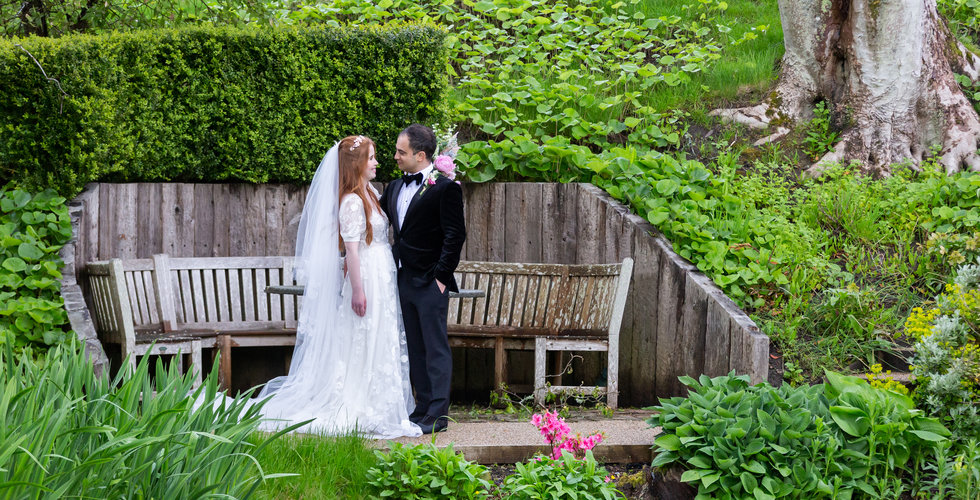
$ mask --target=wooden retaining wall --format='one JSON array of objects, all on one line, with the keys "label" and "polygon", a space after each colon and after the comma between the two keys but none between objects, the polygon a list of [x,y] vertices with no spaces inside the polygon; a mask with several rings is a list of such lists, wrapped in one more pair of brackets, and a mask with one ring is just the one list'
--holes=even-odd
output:
[{"label": "wooden retaining wall", "polygon": [[[620,359],[620,405],[644,405],[656,403],[656,397],[683,393],[679,375],[720,375],[733,370],[750,375],[754,383],[767,380],[769,342],[753,322],[704,275],[673,251],[670,244],[654,227],[590,184],[492,183],[464,185],[467,237],[462,259],[476,260],[578,264],[616,262],[631,256],[636,262],[621,336]],[[307,188],[287,185],[145,183],[141,184],[92,184],[73,201],[73,221],[76,225],[75,266],[81,271],[85,262],[112,258],[143,258],[163,252],[175,257],[293,255],[296,232]],[[492,360],[485,353],[455,354],[454,390],[486,384],[492,379]]]}]

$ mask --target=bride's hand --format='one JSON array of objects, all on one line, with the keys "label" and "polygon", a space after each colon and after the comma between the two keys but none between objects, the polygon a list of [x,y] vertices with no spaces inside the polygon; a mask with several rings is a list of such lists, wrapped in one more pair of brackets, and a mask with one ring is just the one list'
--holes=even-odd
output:
[{"label": "bride's hand", "polygon": [[363,317],[366,313],[366,296],[363,291],[354,291],[352,295],[352,308],[356,315]]}]

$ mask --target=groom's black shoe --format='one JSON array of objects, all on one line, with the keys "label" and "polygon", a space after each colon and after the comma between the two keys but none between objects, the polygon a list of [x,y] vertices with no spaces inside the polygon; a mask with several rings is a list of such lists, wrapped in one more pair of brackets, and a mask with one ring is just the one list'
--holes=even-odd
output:
[{"label": "groom's black shoe", "polygon": [[445,431],[448,427],[448,419],[444,417],[437,418],[429,416],[425,416],[417,423],[424,434],[430,434]]},{"label": "groom's black shoe", "polygon": [[410,414],[409,419],[413,424],[419,425],[420,423],[426,416],[425,414],[419,414],[417,415],[413,413],[414,414]]}]

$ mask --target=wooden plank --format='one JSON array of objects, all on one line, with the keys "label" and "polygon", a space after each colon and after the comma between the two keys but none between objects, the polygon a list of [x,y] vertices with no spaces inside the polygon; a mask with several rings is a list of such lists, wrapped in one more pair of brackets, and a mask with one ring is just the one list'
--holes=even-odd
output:
[{"label": "wooden plank", "polygon": [[[191,283],[192,297],[194,308],[194,322],[206,322],[208,317],[206,302],[205,278],[206,270],[193,270],[190,274],[191,278],[190,283]],[[188,324],[193,321],[188,320]]]},{"label": "wooden plank", "polygon": [[175,258],[171,258],[171,267],[175,269],[224,269],[247,268],[262,268],[266,269],[273,268],[278,269],[282,267],[283,263],[283,257],[279,256],[247,257],[224,257],[220,258],[206,257],[197,257]]},{"label": "wooden plank", "polygon": [[747,374],[750,367],[744,362],[745,358],[744,353],[748,334],[742,327],[737,319],[730,316],[728,320],[730,325],[730,357],[731,369],[738,374]]},{"label": "wooden plank", "polygon": [[231,347],[231,337],[228,335],[219,335],[218,339],[218,343],[220,351],[219,372],[219,385],[224,390],[229,390],[230,388],[232,370]]},{"label": "wooden plank", "polygon": [[[473,320],[474,299],[458,299],[457,315],[449,321],[450,323],[467,324],[471,324]],[[462,288],[476,289],[480,286],[476,281],[480,275],[471,273],[458,273],[461,279],[459,282]]]},{"label": "wooden plank", "polygon": [[139,299],[140,294],[137,288],[138,280],[133,272],[124,272],[124,278],[126,283],[127,295],[129,302],[129,306],[132,312],[134,325],[140,325],[150,323],[145,316],[146,312]]},{"label": "wooden plank", "polygon": [[220,321],[217,314],[216,294],[215,283],[214,270],[202,270],[201,274],[202,278],[204,301],[207,321]]},{"label": "wooden plank", "polygon": [[712,377],[724,375],[730,371],[730,337],[731,327],[729,319],[729,315],[719,302],[716,294],[711,294],[708,299],[706,320],[704,373]]},{"label": "wooden plank", "polygon": [[99,195],[100,203],[98,215],[99,222],[98,249],[96,259],[101,260],[107,260],[116,257],[115,252],[115,244],[116,238],[114,238],[115,226],[115,218],[109,215],[114,213],[116,202],[117,201],[111,189],[111,185],[107,183],[103,183],[99,185]]},{"label": "wooden plank", "polygon": [[564,243],[562,241],[562,229],[561,222],[567,217],[572,217],[568,214],[561,212],[559,193],[559,183],[547,183],[541,185],[541,251],[542,255],[541,262],[548,263],[560,263],[559,252]]},{"label": "wooden plank", "polygon": [[657,385],[658,395],[680,395],[685,393],[684,386],[676,379],[683,371],[683,355],[680,351],[683,347],[683,313],[685,304],[688,273],[693,267],[675,254],[665,240],[658,238],[654,241],[661,253],[659,301],[658,336],[657,356],[658,362]]},{"label": "wooden plank", "polygon": [[300,186],[286,185],[286,198],[283,219],[285,223],[283,234],[283,238],[280,242],[280,249],[276,255],[295,255],[295,245],[298,229],[300,219],[307,192],[307,186]]},{"label": "wooden plank", "polygon": [[768,381],[769,338],[758,330],[755,326],[746,330],[749,334],[748,341],[748,349],[746,349],[746,355],[750,358],[748,359],[750,380],[752,384],[756,384]]},{"label": "wooden plank", "polygon": [[[269,319],[273,321],[285,321],[283,307],[283,296],[279,294],[272,294],[266,293],[263,287],[260,292],[265,295],[269,305]],[[282,285],[282,270],[273,268],[268,270],[268,286]]]},{"label": "wooden plank", "polygon": [[229,269],[227,272],[227,284],[229,291],[229,303],[230,319],[233,321],[240,321],[245,319],[242,301],[242,294],[243,284],[241,278],[241,271],[238,269]]},{"label": "wooden plank", "polygon": [[465,256],[462,260],[488,260],[488,223],[490,192],[490,184],[485,183],[481,184],[465,183],[464,188],[464,209],[467,235],[465,245]]},{"label": "wooden plank", "polygon": [[244,185],[241,190],[245,195],[244,223],[245,227],[245,253],[240,255],[268,255],[266,242],[267,238],[267,221],[266,198],[262,190],[262,186]]},{"label": "wooden plank", "polygon": [[[212,191],[214,211],[213,216],[213,247],[209,256],[222,257],[235,256],[231,243],[235,229],[232,228],[233,221],[249,216],[242,211],[232,211],[241,209],[236,205],[241,203],[238,195],[232,195],[233,186],[237,187],[236,192],[241,190],[241,185],[217,184]],[[233,203],[237,206],[233,209],[229,206]]]},{"label": "wooden plank", "polygon": [[680,337],[680,356],[682,373],[695,378],[704,373],[705,353],[705,343],[708,293],[707,287],[710,283],[709,279],[701,273],[690,270],[688,274],[685,289],[682,329]]},{"label": "wooden plank", "polygon": [[171,280],[171,272],[169,264],[169,256],[165,254],[158,254],[153,256],[154,265],[153,280],[153,287],[156,292],[156,296],[157,310],[160,311],[160,321],[164,331],[170,331],[176,328],[177,324],[177,318],[175,305],[173,284]]},{"label": "wooden plank", "polygon": [[193,292],[191,285],[191,278],[190,271],[186,271],[172,270],[172,275],[177,275],[174,282],[179,293],[179,301],[175,303],[179,323],[194,321],[195,315],[194,315]]},{"label": "wooden plank", "polygon": [[284,213],[284,209],[286,202],[285,192],[281,185],[264,184],[258,194],[265,195],[265,230],[263,231],[265,236],[265,250],[260,254],[265,255],[283,255],[280,251],[281,241],[284,237],[285,228]]},{"label": "wooden plank", "polygon": [[177,250],[179,243],[176,235],[179,222],[181,209],[178,204],[177,199],[177,185],[173,183],[159,183],[160,195],[160,238],[161,250],[158,252],[170,256],[178,255]]},{"label": "wooden plank", "polygon": [[115,238],[117,239],[114,257],[125,259],[137,258],[139,245],[138,240],[137,211],[137,184],[133,183],[117,184],[115,190],[118,197],[117,211],[114,215],[117,221]]},{"label": "wooden plank", "polygon": [[507,236],[504,254],[504,260],[510,262],[541,262],[541,251],[542,192],[541,183],[507,183],[505,187],[506,213],[504,222],[505,232]]},{"label": "wooden plank", "polygon": [[500,299],[499,314],[497,324],[502,325],[511,325],[510,320],[513,315],[514,300],[516,293],[516,277],[509,275],[503,275],[500,293]]},{"label": "wooden plank", "polygon": [[246,217],[235,216],[234,214],[246,214],[247,206],[247,202],[246,198],[247,194],[245,186],[237,184],[229,185],[230,191],[229,196],[226,206],[229,214],[228,225],[228,230],[230,234],[229,247],[229,256],[243,256],[250,255],[249,250],[250,246],[247,241],[248,235],[246,232],[246,227],[247,221]]},{"label": "wooden plank", "polygon": [[140,183],[136,185],[137,199],[134,207],[139,223],[136,227],[137,242],[136,257],[141,258],[148,258],[157,253],[163,252],[162,233],[162,227],[164,215],[163,206],[161,202],[161,183]]},{"label": "wooden plank", "polygon": [[488,215],[486,228],[487,234],[487,251],[486,256],[487,260],[498,262],[505,261],[505,249],[507,244],[506,225],[507,210],[506,203],[506,189],[504,184],[496,183],[488,185],[489,197],[487,208]]},{"label": "wooden plank", "polygon": [[91,185],[85,189],[87,194],[85,200],[82,223],[80,225],[81,232],[84,236],[82,243],[79,247],[80,252],[76,257],[76,269],[83,269],[86,263],[94,260],[99,259],[100,208],[101,201],[100,198],[101,189],[96,185]]},{"label": "wooden plank", "polygon": [[241,294],[243,302],[243,319],[247,321],[253,321],[258,319],[256,313],[255,290],[255,274],[253,269],[242,269],[241,276],[242,283]]},{"label": "wooden plank", "polygon": [[632,378],[628,393],[629,400],[633,402],[644,401],[655,402],[657,396],[662,395],[656,391],[658,367],[657,349],[658,343],[660,271],[660,252],[654,243],[654,238],[647,233],[641,225],[634,233],[634,254],[635,264],[630,294],[633,298],[632,347],[628,363]]},{"label": "wooden plank", "polygon": [[583,264],[604,263],[601,253],[600,243],[604,238],[601,233],[604,229],[601,210],[598,200],[583,184],[576,184],[579,188],[577,203],[575,211],[578,215],[578,234],[575,263]]},{"label": "wooden plank", "polygon": [[213,192],[214,184],[194,184],[194,250],[192,255],[199,256],[212,256],[214,251],[215,235],[214,213],[215,209]]},{"label": "wooden plank", "polygon": [[[463,300],[458,299],[460,298],[451,297],[448,301],[447,320],[447,324],[459,323],[459,318]],[[455,277],[459,288],[462,289],[466,288],[465,285],[465,281],[467,277],[465,274],[461,275],[458,272]]]},{"label": "wooden plank", "polygon": [[561,184],[559,188],[559,208],[561,212],[561,244],[555,254],[557,262],[564,264],[573,264],[577,262],[577,249],[580,232],[578,215],[575,211],[578,205],[579,191],[578,185],[570,184]]},{"label": "wooden plank", "polygon": [[525,310],[527,305],[528,295],[528,276],[521,275],[513,277],[514,285],[514,296],[512,309],[509,324],[515,326],[522,326],[528,323],[525,320]]},{"label": "wooden plank", "polygon": [[255,276],[255,288],[253,291],[255,297],[257,320],[265,321],[270,319],[269,296],[264,290],[268,284],[268,269],[256,269],[254,274]]},{"label": "wooden plank", "polygon": [[176,184],[176,204],[173,209],[174,227],[175,231],[173,237],[175,241],[171,257],[193,256],[195,251],[196,228],[195,211],[195,185],[187,183]]}]

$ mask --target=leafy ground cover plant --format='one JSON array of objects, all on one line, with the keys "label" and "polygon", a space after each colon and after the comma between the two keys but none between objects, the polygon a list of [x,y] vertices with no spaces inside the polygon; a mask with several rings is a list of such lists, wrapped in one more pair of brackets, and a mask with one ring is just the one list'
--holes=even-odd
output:
[{"label": "leafy ground cover plant", "polygon": [[422,498],[431,499],[486,498],[490,495],[489,471],[482,465],[469,462],[460,454],[455,452],[451,445],[439,450],[432,444],[424,444],[409,446],[391,441],[391,448],[388,452],[376,451],[377,463],[367,471],[367,483],[370,495],[385,498]]},{"label": "leafy ground cover plant", "polygon": [[516,464],[515,473],[507,477],[501,490],[504,497],[519,500],[572,499],[604,499],[621,498],[622,494],[615,487],[607,471],[598,464],[590,451],[586,451],[581,459],[564,450],[560,458],[544,458]]},{"label": "leafy ground cover plant", "polygon": [[43,352],[47,347],[63,343],[68,337],[66,325],[67,317],[60,294],[60,281],[63,263],[57,251],[72,238],[71,224],[64,198],[49,190],[34,195],[9,185],[0,189],[0,346],[10,346],[15,354],[28,350]]},{"label": "leafy ground cover plant", "polygon": [[680,378],[690,389],[689,397],[662,398],[656,415],[647,422],[663,428],[663,435],[656,440],[654,467],[677,466],[686,469],[681,479],[698,488],[699,498],[752,498],[759,499],[788,497],[843,498],[896,498],[911,487],[907,482],[939,446],[947,444],[949,432],[938,420],[921,415],[909,397],[894,392],[873,388],[860,379],[827,372],[827,383],[810,386],[775,388],[767,384],[749,386],[747,377],[731,375],[713,378],[703,376],[697,381],[687,377]]},{"label": "leafy ground cover plant", "polygon": [[113,378],[95,376],[88,360],[69,344],[51,349],[45,355],[42,369],[25,354],[14,356],[8,345],[0,355],[0,495],[11,498],[200,498],[207,496],[247,499],[262,481],[279,475],[267,474],[253,457],[279,435],[254,436],[259,420],[258,405],[247,406],[244,397],[216,406],[192,407],[198,395],[212,401],[217,391],[216,375],[208,376],[201,387],[192,392],[193,375],[179,373],[174,364],[168,371],[158,362],[152,375],[146,356],[133,372]]}]

